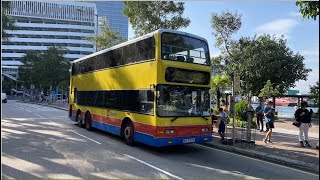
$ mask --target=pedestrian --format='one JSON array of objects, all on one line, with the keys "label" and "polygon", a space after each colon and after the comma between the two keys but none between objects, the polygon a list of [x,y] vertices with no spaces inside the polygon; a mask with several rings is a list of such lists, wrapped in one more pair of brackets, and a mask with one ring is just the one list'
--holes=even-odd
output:
[{"label": "pedestrian", "polygon": [[222,139],[218,142],[222,143],[220,142],[224,141],[225,133],[225,125],[227,117],[226,111],[225,113],[223,110],[223,108],[219,108],[219,114],[217,115],[218,117],[218,119],[220,123],[219,122],[219,127],[218,132],[221,138]]},{"label": "pedestrian", "polygon": [[214,128],[215,126],[216,128],[217,118],[217,117],[214,113],[214,111],[211,107],[211,113],[212,127],[212,133]]},{"label": "pedestrian", "polygon": [[[257,130],[260,130],[260,132],[263,132],[264,125],[263,124],[263,118],[264,114],[263,113],[264,109],[264,105],[263,100],[261,97],[259,100],[259,104],[257,108],[255,110],[257,121]],[[261,123],[261,127],[260,125]]]},{"label": "pedestrian", "polygon": [[313,113],[314,113],[312,109],[310,107],[310,114],[312,118]]},{"label": "pedestrian", "polygon": [[228,110],[225,100],[222,100],[221,102],[221,106],[220,106],[226,114],[227,112],[228,114]]},{"label": "pedestrian", "polygon": [[272,107],[273,103],[272,101],[268,101],[267,105],[264,109],[264,115],[267,129],[268,129],[267,133],[264,139],[263,140],[266,144],[268,143],[272,143],[271,138],[272,130],[274,127],[274,119],[275,109]]},{"label": "pedestrian", "polygon": [[[311,129],[311,117],[310,112],[306,109],[307,105],[307,103],[306,101],[302,101],[301,104],[301,108],[298,109],[295,113],[295,117],[296,121],[301,123],[299,127],[299,139],[300,145],[301,147],[305,147],[306,144],[307,147],[311,147],[311,146],[308,141],[308,132],[310,127]],[[305,141],[305,145],[304,144]]]}]

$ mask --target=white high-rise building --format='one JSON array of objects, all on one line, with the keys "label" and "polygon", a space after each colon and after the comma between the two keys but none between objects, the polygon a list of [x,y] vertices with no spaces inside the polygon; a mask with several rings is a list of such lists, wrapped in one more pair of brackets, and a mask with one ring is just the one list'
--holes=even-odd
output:
[{"label": "white high-rise building", "polygon": [[96,32],[97,19],[97,11],[95,3],[75,2],[48,2],[16,1],[11,1],[10,9],[6,12],[13,20],[17,28],[15,31],[6,31],[9,35],[9,41],[2,40],[2,74],[10,75],[12,77],[17,78],[18,66],[22,64],[20,61],[27,51],[33,50],[38,51],[44,51],[51,46],[63,46],[69,50],[67,55],[65,56],[71,60],[77,59],[94,52],[95,50],[94,43],[83,39],[86,37],[91,36]]}]

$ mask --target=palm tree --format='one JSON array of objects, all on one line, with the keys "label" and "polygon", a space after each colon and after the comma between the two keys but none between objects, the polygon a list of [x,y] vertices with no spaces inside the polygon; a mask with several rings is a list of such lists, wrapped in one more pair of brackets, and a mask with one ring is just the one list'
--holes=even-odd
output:
[{"label": "palm tree", "polygon": [[223,74],[224,75],[216,74],[216,76],[212,77],[211,80],[210,84],[211,88],[212,95],[215,96],[216,94],[217,102],[217,107],[220,107],[220,102],[221,94],[223,91],[224,90],[231,85],[231,81],[229,77],[227,75]]}]

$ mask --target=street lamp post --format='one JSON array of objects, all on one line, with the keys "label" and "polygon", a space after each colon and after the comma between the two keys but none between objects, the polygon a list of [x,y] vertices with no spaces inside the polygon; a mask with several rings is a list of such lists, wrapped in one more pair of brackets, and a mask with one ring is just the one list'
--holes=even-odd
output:
[{"label": "street lamp post", "polygon": [[[96,15],[96,30],[95,34],[97,37],[98,33],[98,29],[100,28],[98,28],[99,26],[98,22],[99,24],[98,19],[98,14],[94,14],[95,17]],[[95,52],[97,52],[97,42],[95,42]]]}]

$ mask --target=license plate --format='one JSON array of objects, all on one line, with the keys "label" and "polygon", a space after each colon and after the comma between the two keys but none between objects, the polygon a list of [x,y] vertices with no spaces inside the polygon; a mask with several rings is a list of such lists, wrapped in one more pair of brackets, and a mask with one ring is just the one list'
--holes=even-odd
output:
[{"label": "license plate", "polygon": [[183,143],[190,143],[195,142],[195,138],[192,138],[188,139],[183,139]]}]

